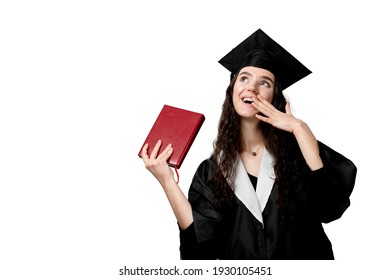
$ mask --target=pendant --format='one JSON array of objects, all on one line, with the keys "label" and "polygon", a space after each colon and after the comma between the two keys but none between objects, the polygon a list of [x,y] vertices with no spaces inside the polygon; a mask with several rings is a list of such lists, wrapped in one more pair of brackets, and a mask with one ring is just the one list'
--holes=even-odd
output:
[{"label": "pendant", "polygon": [[254,156],[256,156],[258,154],[255,152],[250,153]]}]

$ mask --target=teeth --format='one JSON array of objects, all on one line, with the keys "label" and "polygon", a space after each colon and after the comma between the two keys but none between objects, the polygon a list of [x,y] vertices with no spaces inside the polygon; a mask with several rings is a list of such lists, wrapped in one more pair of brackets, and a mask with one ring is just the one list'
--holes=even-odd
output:
[{"label": "teeth", "polygon": [[243,102],[250,104],[253,102],[252,98],[249,98],[247,97],[243,99]]}]

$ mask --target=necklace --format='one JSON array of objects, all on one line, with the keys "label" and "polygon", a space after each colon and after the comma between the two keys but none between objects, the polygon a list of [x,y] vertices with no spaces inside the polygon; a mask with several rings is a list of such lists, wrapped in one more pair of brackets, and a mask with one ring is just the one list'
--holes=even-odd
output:
[{"label": "necklace", "polygon": [[261,149],[265,146],[261,146],[257,149],[257,153],[256,151],[252,151],[252,152],[248,150],[243,148],[244,150],[245,151],[249,153],[253,156],[256,157],[254,156],[258,156],[257,155],[260,150]]}]

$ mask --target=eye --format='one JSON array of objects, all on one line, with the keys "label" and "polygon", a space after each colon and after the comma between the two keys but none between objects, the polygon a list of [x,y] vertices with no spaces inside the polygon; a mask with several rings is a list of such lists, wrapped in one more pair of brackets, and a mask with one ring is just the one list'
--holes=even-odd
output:
[{"label": "eye", "polygon": [[259,84],[259,86],[264,87],[268,87],[269,89],[270,85],[269,83],[265,81],[261,81]]},{"label": "eye", "polygon": [[248,77],[243,75],[244,76],[240,76],[240,82],[247,82],[249,80]]}]

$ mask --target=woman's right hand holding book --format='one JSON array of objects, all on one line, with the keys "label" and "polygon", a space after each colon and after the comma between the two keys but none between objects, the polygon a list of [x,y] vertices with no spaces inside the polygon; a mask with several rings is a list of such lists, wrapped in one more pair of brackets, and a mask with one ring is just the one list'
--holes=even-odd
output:
[{"label": "woman's right hand holding book", "polygon": [[158,152],[161,146],[161,140],[158,140],[149,157],[147,153],[148,149],[148,144],[145,144],[142,150],[141,156],[145,164],[146,169],[148,169],[161,184],[173,210],[179,225],[182,229],[186,229],[193,221],[192,210],[191,206],[186,197],[174,179],[174,175],[172,170],[168,165],[167,161],[173,152],[173,148],[170,143],[158,156]]},{"label": "woman's right hand holding book", "polygon": [[149,157],[147,152],[149,147],[148,142],[144,145],[141,156],[145,164],[146,169],[148,169],[160,183],[163,187],[168,184],[169,184],[172,179],[174,182],[174,176],[172,171],[167,162],[167,161],[173,152],[173,148],[171,144],[168,145],[164,150],[164,151],[158,154],[162,144],[162,140],[158,140]]}]

